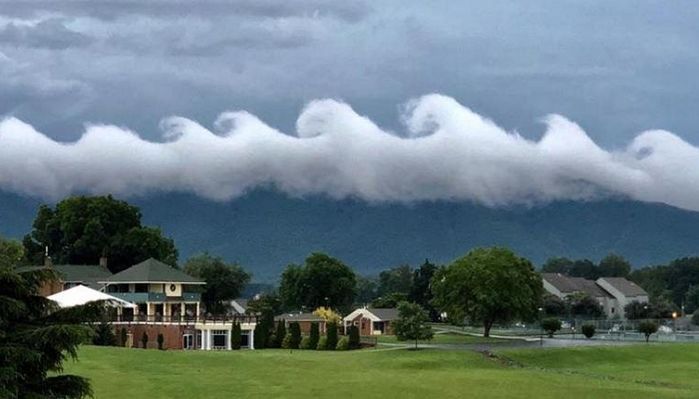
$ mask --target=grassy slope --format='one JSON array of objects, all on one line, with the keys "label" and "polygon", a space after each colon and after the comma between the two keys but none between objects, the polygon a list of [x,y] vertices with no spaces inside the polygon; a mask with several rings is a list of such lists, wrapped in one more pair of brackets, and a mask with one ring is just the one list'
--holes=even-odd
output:
[{"label": "grassy slope", "polygon": [[[179,398],[282,397],[286,398],[343,397],[458,398],[585,398],[685,398],[696,397],[695,385],[684,385],[684,378],[673,379],[674,366],[656,377],[672,384],[667,386],[633,381],[638,376],[655,380],[655,373],[638,372],[637,362],[656,362],[655,372],[674,362],[678,354],[690,356],[681,366],[688,368],[683,375],[696,374],[699,370],[699,346],[664,346],[660,348],[640,346],[634,348],[592,349],[505,352],[530,368],[509,367],[470,351],[420,350],[368,350],[349,352],[284,351],[280,350],[221,352],[144,351],[131,349],[86,347],[80,351],[80,361],[66,363],[66,372],[91,377],[97,398]],[[610,380],[604,376],[617,373],[617,367],[624,379]],[[602,365],[589,367],[590,360],[604,360]],[[571,368],[579,372],[568,372],[564,368]],[[664,353],[670,349],[675,356]]]},{"label": "grassy slope", "polygon": [[699,368],[699,346],[690,344],[683,345],[663,344],[657,344],[645,345],[641,344],[627,347],[607,347],[555,349],[541,351],[525,350],[517,350],[503,351],[503,355],[517,362],[559,372],[572,373],[580,373],[592,376],[605,376],[618,380],[631,381],[691,389],[699,389],[699,382],[696,378]]}]

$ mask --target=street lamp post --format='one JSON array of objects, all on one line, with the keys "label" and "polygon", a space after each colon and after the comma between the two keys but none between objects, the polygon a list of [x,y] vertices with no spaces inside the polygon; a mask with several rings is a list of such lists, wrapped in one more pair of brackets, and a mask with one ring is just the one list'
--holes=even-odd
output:
[{"label": "street lamp post", "polygon": [[543,324],[542,326],[543,318],[543,308],[541,307],[538,308],[539,313],[540,331],[540,346],[543,346]]}]

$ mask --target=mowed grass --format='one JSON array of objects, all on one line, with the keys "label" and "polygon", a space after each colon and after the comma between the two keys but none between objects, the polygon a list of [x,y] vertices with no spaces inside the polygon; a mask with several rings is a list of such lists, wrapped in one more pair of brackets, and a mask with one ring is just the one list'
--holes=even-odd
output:
[{"label": "mowed grass", "polygon": [[[506,341],[502,339],[492,338],[447,332],[448,333],[435,333],[435,334],[432,340],[422,340],[418,343],[427,344],[471,344],[494,343]],[[414,343],[414,341],[399,341],[395,335],[383,335],[381,336],[376,336],[378,343],[399,343],[409,345]]]},{"label": "mowed grass", "polygon": [[270,350],[221,352],[145,350],[86,346],[82,348],[78,362],[67,361],[65,372],[90,377],[97,399],[124,398],[279,398],[390,397],[413,398],[567,398],[697,398],[697,383],[688,377],[699,375],[699,346],[670,344],[616,348],[593,348],[503,351],[502,355],[516,360],[520,367],[470,351],[384,349],[336,352]]},{"label": "mowed grass", "polygon": [[695,397],[699,397],[699,344],[640,344],[631,346],[615,347],[593,347],[539,350],[511,350],[501,351],[502,355],[523,365],[537,367],[556,372],[581,374],[612,379],[619,381],[632,381],[640,383],[689,389],[695,392]]}]

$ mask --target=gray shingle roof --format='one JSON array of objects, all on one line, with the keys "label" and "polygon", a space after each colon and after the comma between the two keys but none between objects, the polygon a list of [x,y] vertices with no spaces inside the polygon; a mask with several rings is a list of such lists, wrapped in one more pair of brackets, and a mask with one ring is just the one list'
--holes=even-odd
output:
[{"label": "gray shingle roof", "polygon": [[324,320],[322,318],[312,313],[286,313],[276,316],[275,315],[275,320],[284,320],[288,322],[301,321],[307,321],[320,322]]},{"label": "gray shingle roof", "polygon": [[126,283],[149,282],[179,283],[196,284],[204,284],[204,282],[196,278],[189,275],[178,269],[152,258],[147,260],[111,276],[103,281],[107,283]]},{"label": "gray shingle roof", "polygon": [[648,296],[648,293],[642,288],[633,282],[622,277],[600,277],[604,280],[619,291],[626,296]]},{"label": "gray shingle roof", "polygon": [[586,279],[581,277],[570,277],[569,280],[572,281],[576,288],[576,292],[582,292],[593,297],[605,297],[612,298],[611,294],[607,292],[598,285],[597,285],[595,281]]},{"label": "gray shingle roof", "polygon": [[542,273],[542,278],[552,285],[562,293],[564,294],[576,292],[577,288],[574,282],[568,277],[559,273]]},{"label": "gray shingle roof", "polygon": [[367,308],[368,312],[369,311],[377,317],[382,320],[393,320],[398,319],[398,310],[394,308]]},{"label": "gray shingle roof", "polygon": [[60,265],[44,266],[30,266],[18,267],[16,271],[20,272],[36,270],[41,270],[47,268],[52,268],[61,275],[62,281],[66,283],[81,283],[89,286],[93,288],[98,288],[102,286],[97,281],[102,281],[113,275],[106,267],[99,265],[84,265],[58,264]]}]

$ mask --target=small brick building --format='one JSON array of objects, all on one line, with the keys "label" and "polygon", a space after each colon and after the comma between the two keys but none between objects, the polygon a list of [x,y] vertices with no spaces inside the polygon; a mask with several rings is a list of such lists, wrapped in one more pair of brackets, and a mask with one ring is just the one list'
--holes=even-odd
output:
[{"label": "small brick building", "polygon": [[343,318],[343,325],[346,335],[348,326],[354,325],[358,327],[361,336],[380,335],[394,335],[393,323],[398,317],[398,313],[397,309],[391,308],[368,308],[358,308]]}]

